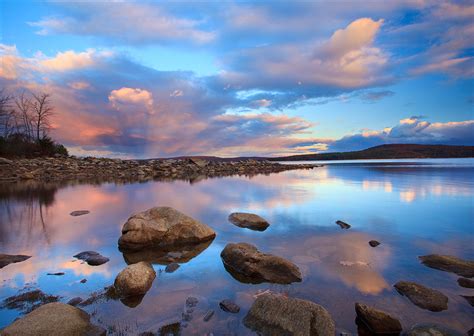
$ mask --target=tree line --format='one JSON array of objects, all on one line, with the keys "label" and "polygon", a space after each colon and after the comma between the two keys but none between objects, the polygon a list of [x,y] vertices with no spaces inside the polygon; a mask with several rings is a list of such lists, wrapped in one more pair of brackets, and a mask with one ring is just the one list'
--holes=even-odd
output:
[{"label": "tree line", "polygon": [[43,92],[39,93],[35,93],[24,91],[17,95],[10,95],[4,89],[0,89],[0,156],[25,157],[59,155],[67,155],[67,151],[65,147],[54,142],[49,135],[52,127],[51,123],[54,116],[54,107],[51,100],[51,95]]}]

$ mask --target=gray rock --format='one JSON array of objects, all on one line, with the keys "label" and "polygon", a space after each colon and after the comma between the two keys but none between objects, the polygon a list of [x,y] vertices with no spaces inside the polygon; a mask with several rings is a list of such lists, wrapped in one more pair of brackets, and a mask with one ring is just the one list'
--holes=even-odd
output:
[{"label": "gray rock", "polygon": [[98,266],[103,264],[109,261],[109,258],[103,256],[99,253],[94,251],[85,251],[80,253],[73,256],[73,257],[78,259],[83,260],[88,264],[92,266]]},{"label": "gray rock", "polygon": [[88,210],[77,210],[70,213],[71,216],[80,216],[85,215],[90,213],[90,211]]},{"label": "gray rock", "polygon": [[459,286],[466,288],[474,288],[474,280],[472,279],[463,278],[459,278],[458,281]]},{"label": "gray rock", "polygon": [[375,240],[371,240],[370,242],[369,240],[369,245],[372,247],[376,247],[381,244],[379,243],[381,242],[379,242]]},{"label": "gray rock", "polygon": [[91,336],[105,336],[107,332],[103,328],[90,324],[90,316],[82,310],[67,304],[59,303],[49,303],[36,309],[22,318],[18,319],[2,331],[2,336],[61,336],[65,335],[72,336],[80,336],[84,335]]},{"label": "gray rock", "polygon": [[421,308],[429,310],[434,312],[438,312],[447,309],[448,298],[442,293],[438,291],[413,282],[403,281],[398,281],[394,286],[398,292],[402,295],[406,296],[411,302]]},{"label": "gray rock", "polygon": [[188,244],[196,244],[214,239],[216,234],[210,227],[170,207],[155,207],[131,216],[124,225],[122,229],[122,235],[119,240],[119,248],[127,250],[140,250],[152,246],[160,246],[158,247]]},{"label": "gray rock", "polygon": [[474,278],[474,261],[466,260],[461,259],[453,256],[445,255],[440,255],[434,254],[432,255],[420,256],[419,258],[423,264],[431,268],[454,273],[467,278]]},{"label": "gray rock", "polygon": [[220,301],[219,305],[221,309],[227,312],[233,313],[237,313],[240,311],[240,307],[232,301],[228,299],[227,299]]},{"label": "gray rock", "polygon": [[0,254],[0,269],[12,263],[16,263],[24,261],[30,258],[31,258],[31,256],[23,255],[16,255]]},{"label": "gray rock", "polygon": [[122,297],[127,297],[144,295],[151,287],[154,280],[156,276],[156,273],[150,263],[144,262],[140,262],[128,266],[118,274],[116,278],[114,283],[114,287],[118,295]]},{"label": "gray rock", "polygon": [[237,212],[229,215],[228,219],[232,223],[237,226],[254,230],[259,231],[263,231],[267,229],[270,224],[263,218],[255,214],[247,213],[243,213]]},{"label": "gray rock", "polygon": [[203,318],[204,323],[205,322],[208,322],[213,316],[215,312],[213,311],[215,310],[211,310],[207,311]]},{"label": "gray rock", "polygon": [[447,328],[442,326],[431,324],[420,324],[412,327],[406,334],[406,336],[462,336],[462,334],[453,330]]},{"label": "gray rock", "polygon": [[222,260],[227,271],[235,278],[239,281],[246,283],[259,283],[266,282],[284,284],[289,284],[293,282],[300,282],[302,279],[301,273],[297,266],[289,261],[283,258],[269,254],[261,253],[255,246],[245,243],[228,243],[221,253]]},{"label": "gray rock", "polygon": [[80,297],[77,297],[73,298],[66,303],[73,306],[75,306],[81,303],[82,301],[83,303],[83,299]]},{"label": "gray rock", "polygon": [[336,221],[336,224],[340,226],[343,229],[348,229],[352,226],[351,225],[347,223],[340,220]]},{"label": "gray rock", "polygon": [[360,303],[355,303],[355,309],[357,317],[356,322],[359,328],[359,334],[364,334],[368,332],[375,335],[399,335],[402,330],[401,324],[398,319],[395,318],[388,314],[383,311],[374,308]]},{"label": "gray rock", "polygon": [[288,335],[308,336],[312,335],[323,336],[335,336],[335,324],[327,310],[320,306],[310,301],[271,294],[266,294],[258,297],[253,304],[243,321],[246,326],[262,335],[269,335],[273,336]]}]

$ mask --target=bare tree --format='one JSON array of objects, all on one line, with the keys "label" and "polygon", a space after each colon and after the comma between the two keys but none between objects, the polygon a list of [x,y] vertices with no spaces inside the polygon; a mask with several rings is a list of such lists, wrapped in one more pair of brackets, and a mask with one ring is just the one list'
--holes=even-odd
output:
[{"label": "bare tree", "polygon": [[34,123],[34,129],[36,136],[36,140],[39,141],[42,137],[46,136],[51,128],[51,119],[54,114],[54,110],[51,104],[50,99],[50,94],[44,93],[39,94],[33,94],[33,111],[34,115],[33,119]]},{"label": "bare tree", "polygon": [[9,135],[11,126],[12,116],[12,112],[10,104],[11,98],[9,95],[7,95],[4,89],[0,89],[0,135],[6,138]]},{"label": "bare tree", "polygon": [[16,126],[17,128],[17,132],[25,135],[28,139],[32,140],[34,136],[33,130],[34,130],[33,120],[34,122],[33,109],[34,106],[31,98],[26,97],[24,90],[19,96],[14,99],[17,110],[18,108],[17,115],[17,122]]}]

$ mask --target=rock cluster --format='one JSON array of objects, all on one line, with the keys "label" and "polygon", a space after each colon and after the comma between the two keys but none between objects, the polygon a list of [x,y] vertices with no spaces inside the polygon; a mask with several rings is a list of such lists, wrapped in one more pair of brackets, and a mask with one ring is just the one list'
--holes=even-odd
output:
[{"label": "rock cluster", "polygon": [[92,180],[115,181],[138,181],[176,179],[188,180],[192,182],[211,177],[238,175],[246,175],[267,174],[296,169],[311,169],[318,166],[313,164],[281,164],[264,160],[216,160],[210,161],[196,158],[184,159],[165,159],[131,160],[85,157],[87,158],[65,157],[54,158],[50,157],[41,157],[43,158],[7,160],[1,162],[0,181],[38,180],[43,182],[65,180],[81,180],[88,181]]}]

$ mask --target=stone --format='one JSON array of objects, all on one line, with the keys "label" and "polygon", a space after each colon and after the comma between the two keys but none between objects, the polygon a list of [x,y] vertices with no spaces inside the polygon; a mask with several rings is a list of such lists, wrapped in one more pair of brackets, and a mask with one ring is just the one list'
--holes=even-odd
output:
[{"label": "stone", "polygon": [[406,336],[462,336],[462,334],[453,330],[446,328],[446,327],[433,324],[420,324],[413,326],[410,330],[406,332]]},{"label": "stone", "polygon": [[189,158],[190,162],[196,165],[201,168],[202,168],[206,167],[209,163],[210,162],[202,159],[196,158]]},{"label": "stone", "polygon": [[130,217],[124,225],[122,229],[122,235],[119,240],[119,248],[127,250],[139,250],[154,246],[158,247],[189,244],[197,244],[214,239],[216,234],[210,227],[170,207],[155,207],[136,214]]},{"label": "stone", "polygon": [[412,303],[423,309],[426,309],[434,312],[438,312],[447,309],[448,298],[442,293],[438,291],[424,286],[414,282],[402,281],[398,281],[394,286],[398,292],[402,295],[406,296]]},{"label": "stone", "polygon": [[10,160],[2,157],[0,157],[0,165],[8,165],[13,164],[13,161]]},{"label": "stone", "polygon": [[186,306],[189,307],[193,307],[197,306],[197,305],[199,301],[196,297],[188,297],[186,300]]},{"label": "stone", "polygon": [[166,266],[165,271],[167,273],[172,273],[177,270],[180,266],[178,263],[173,262]]},{"label": "stone", "polygon": [[461,295],[461,297],[463,297],[470,305],[474,307],[474,296],[469,296]]},{"label": "stone", "polygon": [[73,306],[75,306],[81,303],[82,301],[83,303],[83,299],[80,297],[77,297],[73,298],[66,303]]},{"label": "stone", "polygon": [[156,276],[156,273],[150,263],[144,262],[140,262],[128,266],[118,274],[116,278],[114,283],[114,287],[118,295],[122,297],[138,296],[146,294],[151,287],[154,280]]},{"label": "stone", "polygon": [[175,322],[161,327],[158,332],[158,335],[167,335],[165,336],[171,335],[175,336],[180,335],[181,335],[181,326],[180,322]]},{"label": "stone", "polygon": [[474,278],[474,261],[468,260],[464,260],[453,256],[445,255],[440,255],[434,254],[432,255],[420,256],[419,258],[423,264],[431,268],[454,273],[460,276],[468,278]]},{"label": "stone", "polygon": [[463,278],[459,278],[457,281],[459,285],[460,286],[466,288],[474,288],[474,279]]},{"label": "stone", "polygon": [[87,279],[83,278],[85,279],[80,280],[80,284],[81,283],[83,284],[87,282]]},{"label": "stone", "polygon": [[222,300],[219,304],[220,307],[223,311],[233,313],[237,313],[240,311],[240,307],[232,301],[228,299],[224,299],[226,300]]},{"label": "stone", "polygon": [[16,255],[0,254],[0,269],[12,263],[16,263],[24,261],[30,258],[31,258],[31,256],[23,255]]},{"label": "stone", "polygon": [[289,261],[283,258],[269,254],[262,253],[253,245],[245,243],[228,243],[221,253],[222,260],[227,271],[237,280],[246,283],[259,283],[266,282],[282,284],[289,284],[293,282],[298,282],[302,281],[301,273],[298,267]]},{"label": "stone", "polygon": [[379,242],[375,240],[371,240],[370,242],[369,240],[369,245],[372,247],[376,247],[381,244],[379,243],[381,242]]},{"label": "stone", "polygon": [[70,213],[71,216],[80,216],[85,215],[90,213],[90,211],[88,210],[77,210]]},{"label": "stone", "polygon": [[88,264],[92,266],[98,266],[103,264],[109,261],[109,258],[103,256],[99,253],[94,251],[84,251],[73,256],[73,257],[78,259],[83,260]]},{"label": "stone", "polygon": [[343,229],[348,229],[352,226],[351,225],[347,223],[340,220],[336,221],[336,224],[340,226]]},{"label": "stone", "polygon": [[325,308],[310,301],[282,296],[283,295],[266,294],[260,296],[255,300],[243,321],[244,325],[262,335],[270,335],[278,336],[289,335],[308,336],[312,335],[323,336],[335,336],[335,325],[332,318]]},{"label": "stone", "polygon": [[57,302],[43,305],[25,316],[17,320],[2,330],[1,335],[4,336],[61,336],[65,335],[72,336],[79,336],[83,335],[92,336],[106,336],[106,330],[90,323],[90,316],[82,310],[67,304]]},{"label": "stone", "polygon": [[16,295],[8,297],[2,301],[2,304],[0,305],[0,309],[5,309],[3,308],[20,310],[22,312],[28,313],[41,306],[48,303],[55,302],[59,301],[60,297],[47,294],[38,289],[20,293]]},{"label": "stone", "polygon": [[[402,327],[400,321],[383,311],[374,308],[364,304],[356,303],[355,305],[355,309],[357,317],[356,322],[362,330],[366,329],[375,335],[399,335],[402,330]],[[363,334],[360,331],[359,334]]]},{"label": "stone", "polygon": [[215,312],[213,311],[215,310],[211,310],[207,311],[203,318],[204,323],[205,322],[208,322],[213,316]]},{"label": "stone", "polygon": [[229,215],[228,220],[235,225],[244,228],[246,228],[258,231],[263,231],[267,229],[270,224],[263,218],[255,214],[247,213],[236,212]]},{"label": "stone", "polygon": [[54,273],[47,273],[47,275],[60,276],[62,276],[66,273],[62,272],[56,272]]}]

